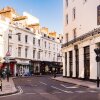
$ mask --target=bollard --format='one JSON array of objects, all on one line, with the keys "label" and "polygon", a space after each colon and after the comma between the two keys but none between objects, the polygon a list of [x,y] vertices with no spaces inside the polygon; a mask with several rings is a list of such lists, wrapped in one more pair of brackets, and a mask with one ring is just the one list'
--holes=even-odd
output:
[{"label": "bollard", "polygon": [[2,79],[1,81],[1,92],[2,90]]},{"label": "bollard", "polygon": [[0,88],[2,92],[2,81],[1,79],[1,83]]}]

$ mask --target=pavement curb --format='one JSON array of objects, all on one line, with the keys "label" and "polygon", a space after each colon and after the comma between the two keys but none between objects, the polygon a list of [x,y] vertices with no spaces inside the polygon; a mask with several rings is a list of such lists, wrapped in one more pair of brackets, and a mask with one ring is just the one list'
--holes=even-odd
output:
[{"label": "pavement curb", "polygon": [[12,77],[13,85],[14,83],[15,90],[13,91],[7,92],[9,93],[4,93],[0,94],[0,98],[2,96],[12,95],[18,93],[19,93],[19,91],[15,86],[14,80],[13,79],[16,77]]},{"label": "pavement curb", "polygon": [[62,82],[73,84],[80,86],[89,88],[93,89],[100,90],[100,88],[93,88],[93,87],[80,84],[70,82],[66,81],[68,82],[61,80],[51,77],[51,79]]},{"label": "pavement curb", "polygon": [[0,95],[1,96],[5,96],[15,94],[20,92],[17,90],[16,91],[7,93],[1,94]]}]

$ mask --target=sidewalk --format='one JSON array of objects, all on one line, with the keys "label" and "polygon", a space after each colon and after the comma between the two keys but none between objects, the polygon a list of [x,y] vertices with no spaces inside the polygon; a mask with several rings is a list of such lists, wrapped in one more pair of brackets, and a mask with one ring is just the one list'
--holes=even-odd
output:
[{"label": "sidewalk", "polygon": [[[6,78],[4,81],[2,78],[2,92],[0,88],[0,96],[13,94],[16,93],[17,93],[17,89],[16,89],[12,78],[10,78],[8,83]],[[1,86],[1,81],[0,84]]]},{"label": "sidewalk", "polygon": [[74,84],[87,87],[89,88],[96,89],[100,89],[100,87],[98,88],[96,82],[91,82],[77,79],[68,78],[60,76],[61,77],[57,77],[53,78],[52,76],[52,80],[53,79],[60,81]]}]

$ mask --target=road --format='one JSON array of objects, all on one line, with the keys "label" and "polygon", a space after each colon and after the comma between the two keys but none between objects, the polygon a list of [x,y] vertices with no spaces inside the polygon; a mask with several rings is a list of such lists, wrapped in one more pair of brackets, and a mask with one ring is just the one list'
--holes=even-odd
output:
[{"label": "road", "polygon": [[20,92],[16,94],[10,96],[0,97],[0,100],[100,100],[100,90],[96,90],[87,88],[85,87],[79,86],[72,84],[61,82],[53,80],[48,76],[37,77],[33,76],[35,77],[25,78],[18,78],[14,79],[14,80],[16,87],[17,88],[21,91]]}]

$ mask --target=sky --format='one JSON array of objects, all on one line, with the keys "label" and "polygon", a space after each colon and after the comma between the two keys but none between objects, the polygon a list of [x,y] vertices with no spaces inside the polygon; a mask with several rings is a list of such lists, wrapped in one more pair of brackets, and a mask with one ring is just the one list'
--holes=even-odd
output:
[{"label": "sky", "polygon": [[0,0],[0,9],[4,8],[2,7],[10,6],[14,8],[18,13],[22,15],[23,12],[25,11],[29,13],[38,18],[39,18],[40,22],[40,25],[44,27],[48,27],[50,31],[55,31],[60,34],[61,33],[63,32],[63,0]]}]

